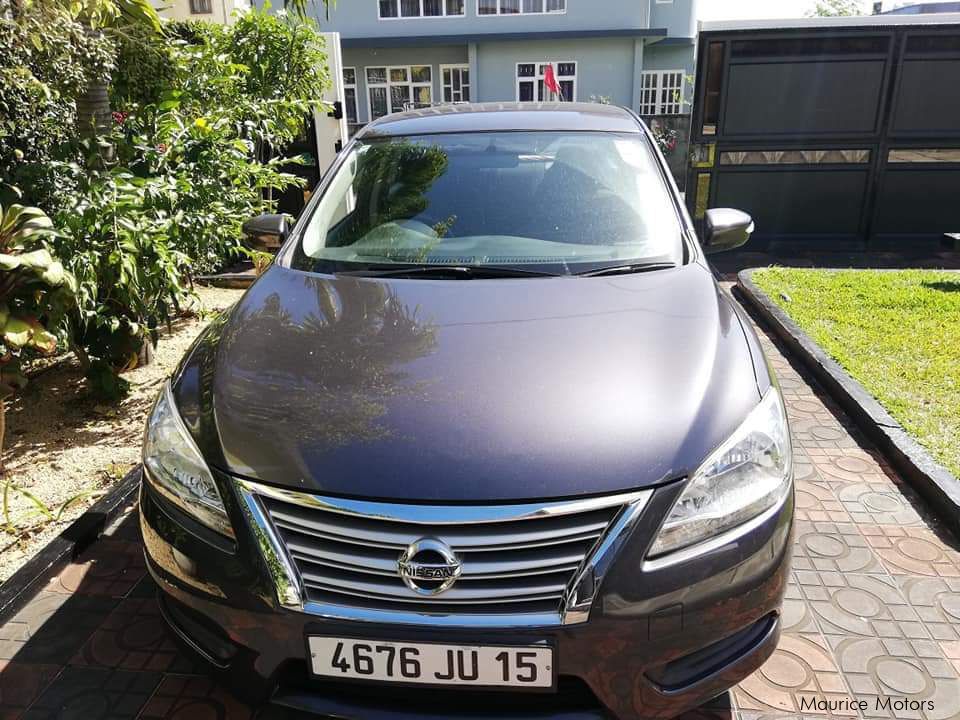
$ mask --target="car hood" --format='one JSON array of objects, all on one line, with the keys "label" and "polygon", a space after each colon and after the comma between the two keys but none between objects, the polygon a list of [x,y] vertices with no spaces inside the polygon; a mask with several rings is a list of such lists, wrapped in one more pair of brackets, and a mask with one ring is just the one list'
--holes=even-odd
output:
[{"label": "car hood", "polygon": [[674,269],[610,277],[482,280],[331,278],[275,266],[263,275],[228,314],[210,326],[183,362],[174,390],[181,414],[209,463],[237,476],[323,494],[410,501],[487,502],[589,495],[647,487],[689,473],[736,428],[760,397],[746,334],[729,301],[703,266],[692,264]]}]

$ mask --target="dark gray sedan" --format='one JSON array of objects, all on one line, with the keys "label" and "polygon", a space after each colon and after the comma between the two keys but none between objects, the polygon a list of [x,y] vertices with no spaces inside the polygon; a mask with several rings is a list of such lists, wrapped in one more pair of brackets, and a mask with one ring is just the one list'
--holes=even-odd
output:
[{"label": "dark gray sedan", "polygon": [[157,400],[145,432],[141,519],[148,564],[160,587],[163,613],[178,636],[247,696],[344,718],[644,718],[673,716],[720,694],[763,664],[776,645],[788,568],[793,502],[791,447],[782,397],[749,323],[713,279],[704,253],[741,245],[752,231],[749,217],[734,210],[708,210],[700,243],[647,128],[631,112],[608,105],[458,105],[393,115],[370,124],[343,150],[294,228],[272,215],[249,222],[250,230],[287,236],[276,262],[230,311],[201,335]]}]

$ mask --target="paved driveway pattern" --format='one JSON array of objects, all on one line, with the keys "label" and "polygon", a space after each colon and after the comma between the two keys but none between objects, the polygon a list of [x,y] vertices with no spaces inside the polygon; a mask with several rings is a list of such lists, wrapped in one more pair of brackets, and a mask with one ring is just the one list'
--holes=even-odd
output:
[{"label": "paved driveway pattern", "polygon": [[[916,496],[812,381],[788,361],[767,336],[761,337],[779,376],[788,406],[795,440],[797,507],[793,577],[784,608],[784,637],[771,661],[712,707],[688,714],[684,720],[760,720],[764,718],[910,718],[944,720],[960,718],[960,557],[955,540],[939,527]],[[52,718],[104,719],[143,718],[288,718],[279,709],[246,707],[212,682],[198,666],[178,652],[159,615],[153,585],[145,572],[134,514],[130,508],[99,542],[39,591],[27,606],[0,629],[0,720]],[[864,699],[868,709],[851,708],[851,700]],[[828,701],[809,708],[810,700]]]}]

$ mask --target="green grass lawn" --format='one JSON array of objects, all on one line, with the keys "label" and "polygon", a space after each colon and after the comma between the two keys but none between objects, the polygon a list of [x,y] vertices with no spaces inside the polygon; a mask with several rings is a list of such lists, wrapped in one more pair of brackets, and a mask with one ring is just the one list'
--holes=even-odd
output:
[{"label": "green grass lawn", "polygon": [[837,271],[773,268],[757,271],[752,278],[810,336],[883,404],[888,411],[941,463],[960,478],[960,273],[918,270],[887,272],[863,271]]}]

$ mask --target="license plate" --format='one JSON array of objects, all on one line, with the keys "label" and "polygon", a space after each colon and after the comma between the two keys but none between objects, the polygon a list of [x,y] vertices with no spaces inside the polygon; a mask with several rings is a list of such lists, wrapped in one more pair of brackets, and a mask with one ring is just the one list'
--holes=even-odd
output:
[{"label": "license plate", "polygon": [[430,643],[414,643],[317,636],[309,636],[308,643],[313,673],[320,676],[346,679],[436,685],[456,684],[489,687],[504,687],[550,689],[554,687],[553,648],[545,645],[529,646],[471,646]]}]

